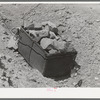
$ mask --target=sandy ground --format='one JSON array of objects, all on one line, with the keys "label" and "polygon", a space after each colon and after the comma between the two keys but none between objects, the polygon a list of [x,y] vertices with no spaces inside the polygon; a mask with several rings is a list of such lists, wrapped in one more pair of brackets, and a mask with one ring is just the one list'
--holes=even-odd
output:
[{"label": "sandy ground", "polygon": [[64,35],[67,39],[67,37],[70,37],[74,46],[74,47],[78,52],[77,56],[76,61],[81,67],[76,76],[71,77],[67,78],[66,77],[58,79],[57,80],[49,78],[43,77],[41,73],[37,70],[35,68],[31,68],[25,61],[23,57],[17,52],[15,52],[6,48],[7,46],[8,41],[11,35],[11,33],[5,28],[1,25],[0,26],[0,55],[1,59],[0,72],[0,87],[4,87],[8,88],[9,87],[15,88],[32,87],[30,88],[39,87],[74,87],[77,82],[81,79],[83,80],[82,82],[82,86],[80,87],[100,87],[100,79],[99,81],[100,75],[100,40],[99,42],[100,36],[100,4],[71,4],[31,4],[33,5],[25,4],[4,4],[0,5],[0,16],[2,15],[4,19],[0,18],[1,21],[5,19],[9,20],[8,21],[7,24],[7,28],[11,29],[14,27],[19,27],[22,25],[23,21],[23,14],[25,14],[25,21],[24,25],[27,26],[32,23],[35,22],[43,22],[48,20],[54,23],[58,26],[61,25],[59,29],[64,32],[60,35]]}]

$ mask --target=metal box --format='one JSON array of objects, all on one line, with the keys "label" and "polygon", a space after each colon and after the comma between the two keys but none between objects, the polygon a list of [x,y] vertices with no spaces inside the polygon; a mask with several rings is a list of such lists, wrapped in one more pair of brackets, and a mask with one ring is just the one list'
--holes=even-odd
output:
[{"label": "metal box", "polygon": [[41,46],[30,37],[24,29],[25,28],[21,28],[19,31],[19,35],[18,48],[19,53],[21,54],[28,63],[30,66],[34,67],[40,71],[43,75],[43,76],[50,77],[58,77],[66,75],[69,75],[71,71],[71,69],[73,65],[77,52],[69,52],[65,54],[50,55],[52,56],[47,55],[45,50],[43,50]]}]

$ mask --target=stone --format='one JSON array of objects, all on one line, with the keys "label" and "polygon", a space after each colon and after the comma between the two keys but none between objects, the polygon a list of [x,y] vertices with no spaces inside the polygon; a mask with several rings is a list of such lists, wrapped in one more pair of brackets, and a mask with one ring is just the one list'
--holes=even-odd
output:
[{"label": "stone", "polygon": [[47,22],[43,22],[42,25],[43,26],[47,26],[48,24],[49,28],[49,31],[51,31],[55,33],[57,35],[58,35],[58,31],[57,26],[53,23],[49,21],[45,21]]},{"label": "stone", "polygon": [[59,41],[55,40],[52,42],[52,44],[57,50],[61,50],[65,48],[65,43],[67,42],[63,41]]},{"label": "stone", "polygon": [[50,51],[49,49],[49,54],[54,54],[58,51],[56,50],[51,49]]},{"label": "stone", "polygon": [[49,34],[50,34],[50,38],[53,39],[58,39],[58,38],[55,34],[55,33],[50,31]]},{"label": "stone", "polygon": [[72,72],[71,77],[76,77],[77,75],[77,73],[73,73]]},{"label": "stone", "polygon": [[97,18],[96,22],[100,22],[99,18],[98,20]]},{"label": "stone", "polygon": [[1,80],[6,81],[8,81],[8,78],[6,77],[1,77]]},{"label": "stone", "polygon": [[8,77],[8,82],[9,86],[13,86],[13,81],[12,83],[11,77]]},{"label": "stone", "polygon": [[56,35],[58,35],[58,29],[56,28],[52,28],[51,26],[50,31],[54,32]]},{"label": "stone", "polygon": [[10,31],[12,31],[14,35],[19,36],[19,33],[20,27],[15,27],[17,28],[12,28],[12,30]]},{"label": "stone", "polygon": [[25,30],[34,30],[34,24],[32,24],[26,27],[25,26]]},{"label": "stone", "polygon": [[44,49],[46,49],[51,43],[52,45],[53,40],[48,38],[43,38],[40,42],[40,46]]},{"label": "stone", "polygon": [[5,60],[6,58],[6,57],[3,53],[1,54],[0,55],[0,59]]},{"label": "stone", "polygon": [[63,35],[61,36],[62,40],[69,42],[73,42],[72,41],[71,37],[70,37]]},{"label": "stone", "polygon": [[99,80],[99,78],[97,77],[95,77],[95,80]]},{"label": "stone", "polygon": [[7,48],[17,50],[18,48],[18,44],[17,46],[18,41],[14,39],[14,36],[11,36],[10,40],[8,42]]},{"label": "stone", "polygon": [[78,65],[75,61],[74,68],[77,72],[81,67],[82,66]]},{"label": "stone", "polygon": [[8,61],[10,64],[12,62],[12,58],[9,58]]},{"label": "stone", "polygon": [[42,30],[42,25],[39,23],[35,23],[34,26],[34,30]]},{"label": "stone", "polygon": [[6,31],[2,34],[9,35]]},{"label": "stone", "polygon": [[29,30],[29,33],[32,38],[38,37],[37,36],[34,30]]},{"label": "stone", "polygon": [[83,80],[81,78],[75,86],[76,87],[81,87],[83,82]]},{"label": "stone", "polygon": [[41,23],[42,25],[43,26],[48,25],[54,27],[55,27],[57,26],[53,23],[49,21],[46,21]]},{"label": "stone", "polygon": [[10,38],[7,36],[2,36],[2,41],[4,42],[9,40]]},{"label": "stone", "polygon": [[39,31],[35,31],[35,32],[38,38],[39,37],[49,37],[49,35],[48,30],[43,30]]},{"label": "stone", "polygon": [[44,26],[43,29],[48,31],[49,33],[50,29],[48,24]]},{"label": "stone", "polygon": [[6,58],[9,63],[12,62],[12,57],[8,55],[6,55]]}]

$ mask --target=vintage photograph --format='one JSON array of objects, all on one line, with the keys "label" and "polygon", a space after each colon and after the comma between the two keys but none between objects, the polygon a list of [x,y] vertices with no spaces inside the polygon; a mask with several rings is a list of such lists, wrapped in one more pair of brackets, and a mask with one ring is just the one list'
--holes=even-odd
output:
[{"label": "vintage photograph", "polygon": [[0,88],[51,88],[49,87],[58,88],[64,88],[95,87],[100,87],[100,4],[98,3],[77,3],[49,3],[21,3],[0,3]]}]

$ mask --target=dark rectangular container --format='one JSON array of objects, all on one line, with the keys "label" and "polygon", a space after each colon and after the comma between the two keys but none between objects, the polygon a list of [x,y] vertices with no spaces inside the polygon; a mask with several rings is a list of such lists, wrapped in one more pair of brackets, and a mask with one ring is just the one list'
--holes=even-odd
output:
[{"label": "dark rectangular container", "polygon": [[28,34],[24,29],[25,28],[21,28],[19,31],[19,35],[18,48],[19,53],[21,54],[28,63],[31,66],[37,69],[41,72],[43,76],[50,77],[58,77],[68,75],[70,74],[72,66],[73,66],[73,63],[75,59],[77,53],[75,52],[69,52],[65,54],[61,54],[48,56],[45,51],[46,50],[43,50],[41,46],[31,38]]}]

